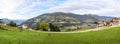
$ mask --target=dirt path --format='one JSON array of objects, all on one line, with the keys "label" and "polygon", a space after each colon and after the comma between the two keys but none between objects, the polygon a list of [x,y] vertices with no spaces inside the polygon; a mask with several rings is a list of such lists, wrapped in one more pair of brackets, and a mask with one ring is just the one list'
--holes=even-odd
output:
[{"label": "dirt path", "polygon": [[[64,33],[62,34],[67,33],[77,33],[84,32],[95,31],[102,30],[115,27],[119,27],[120,25],[113,25],[115,26],[106,27],[102,27],[94,29],[91,29],[80,31],[69,32],[42,32],[44,33],[62,33],[60,34]],[[41,32],[43,31],[35,31],[37,32]],[[35,30],[30,30],[33,31]]]}]

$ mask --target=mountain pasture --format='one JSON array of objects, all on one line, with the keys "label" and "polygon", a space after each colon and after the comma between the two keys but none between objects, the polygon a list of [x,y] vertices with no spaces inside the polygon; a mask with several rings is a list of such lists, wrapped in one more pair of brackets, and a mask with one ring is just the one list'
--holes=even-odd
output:
[{"label": "mountain pasture", "polygon": [[22,31],[24,32],[19,32],[19,30],[15,27],[8,27],[8,31],[4,30],[0,30],[0,44],[120,44],[120,37],[119,39],[120,35],[119,36],[120,32],[120,27],[117,27],[103,30],[95,31],[86,32],[80,33],[71,33],[73,34],[69,33],[71,34],[60,33],[62,34],[58,33],[50,33],[36,32],[31,31],[27,30]]}]

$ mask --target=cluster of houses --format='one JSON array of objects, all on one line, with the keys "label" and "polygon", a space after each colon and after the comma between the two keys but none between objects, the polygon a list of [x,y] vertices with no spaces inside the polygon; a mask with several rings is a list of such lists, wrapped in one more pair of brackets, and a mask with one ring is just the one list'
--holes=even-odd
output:
[{"label": "cluster of houses", "polygon": [[116,18],[114,18],[110,21],[100,21],[94,22],[94,23],[93,27],[96,28],[107,26],[119,25],[120,23],[120,18],[114,17]]},{"label": "cluster of houses", "polygon": [[[116,18],[114,18],[109,21],[97,21],[93,23],[93,24],[88,26],[87,28],[98,28],[108,26],[120,25],[120,18],[114,17]],[[72,26],[67,28],[65,29],[81,29],[86,27],[83,26]]]},{"label": "cluster of houses", "polygon": [[[114,17],[116,18],[114,18],[110,21],[98,21],[94,22],[93,26],[91,27],[96,28],[107,26],[120,25],[120,18]],[[85,27],[83,26],[74,26],[69,28],[73,29],[81,29]],[[19,26],[21,26],[21,28],[27,29],[28,27],[28,25],[27,24],[23,24]],[[0,25],[8,26],[7,25],[6,23],[0,23]]]},{"label": "cluster of houses", "polygon": [[[19,26],[23,27],[21,28],[27,29],[28,27],[28,25],[27,24],[23,24]],[[0,22],[0,25],[7,26],[9,26],[9,24],[7,23]]]}]

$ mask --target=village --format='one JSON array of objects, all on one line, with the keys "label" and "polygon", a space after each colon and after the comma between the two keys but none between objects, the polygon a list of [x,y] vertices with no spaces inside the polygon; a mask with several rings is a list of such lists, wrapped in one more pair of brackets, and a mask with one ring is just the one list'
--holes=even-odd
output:
[{"label": "village", "polygon": [[114,17],[116,18],[114,18],[110,21],[100,21],[94,22],[94,23],[93,27],[96,28],[98,28],[106,26],[110,26],[119,25],[120,23],[120,18]]},{"label": "village", "polygon": [[[109,21],[97,21],[95,22],[91,25],[88,26],[93,27],[89,29],[94,29],[103,27],[110,26],[108,27],[118,25],[120,24],[120,18],[115,17]],[[73,27],[64,28],[66,29],[79,30],[85,28],[84,26],[71,26]],[[33,29],[28,26],[28,24],[21,24],[23,25],[19,25],[18,28],[21,27],[22,29],[35,30]],[[0,22],[0,25],[9,26],[9,24],[8,23],[4,23]]]},{"label": "village", "polygon": [[[109,21],[97,21],[92,24],[93,25],[88,25],[87,28],[92,29],[97,29],[103,27],[105,27],[116,26],[120,24],[120,18],[116,17],[115,17]],[[65,29],[73,29],[80,30],[87,27],[79,25],[78,25],[74,26],[72,26]]]}]

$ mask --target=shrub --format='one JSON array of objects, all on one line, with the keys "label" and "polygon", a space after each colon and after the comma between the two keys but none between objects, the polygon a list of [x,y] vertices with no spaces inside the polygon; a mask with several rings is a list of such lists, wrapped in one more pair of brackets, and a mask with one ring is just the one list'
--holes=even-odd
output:
[{"label": "shrub", "polygon": [[43,23],[38,24],[35,30],[39,30],[48,31],[49,25],[45,22],[41,22]]},{"label": "shrub", "polygon": [[49,25],[50,31],[54,31],[59,32],[60,30],[60,28],[59,27],[54,25],[51,23]]},{"label": "shrub", "polygon": [[9,25],[13,27],[16,27],[18,25],[14,22],[12,21],[8,23],[10,24]]},{"label": "shrub", "polygon": [[0,25],[0,30],[9,30],[5,28],[6,27],[2,25]]}]

